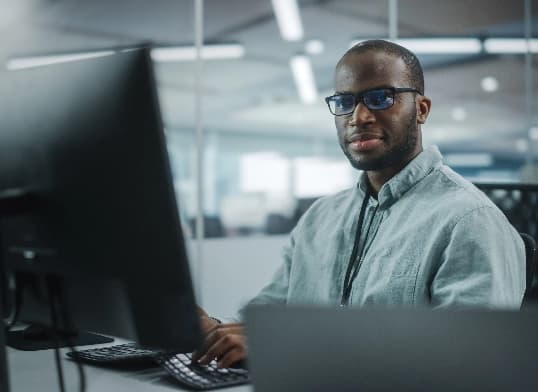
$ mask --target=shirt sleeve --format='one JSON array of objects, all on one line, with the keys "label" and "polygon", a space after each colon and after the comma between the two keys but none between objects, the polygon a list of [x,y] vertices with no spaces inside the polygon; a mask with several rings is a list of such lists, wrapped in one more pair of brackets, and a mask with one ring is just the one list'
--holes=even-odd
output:
[{"label": "shirt sleeve", "polygon": [[448,243],[442,255],[440,263],[431,285],[430,293],[432,306],[436,307],[457,306],[478,306],[490,308],[497,308],[516,309],[520,307],[525,288],[525,252],[523,242],[519,234],[510,224],[502,213],[491,207],[486,206],[472,210],[457,220],[450,234]]}]

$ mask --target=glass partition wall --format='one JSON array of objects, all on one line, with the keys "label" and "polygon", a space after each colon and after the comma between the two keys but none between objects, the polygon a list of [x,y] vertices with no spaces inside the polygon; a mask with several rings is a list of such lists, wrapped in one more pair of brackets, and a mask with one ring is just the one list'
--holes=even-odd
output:
[{"label": "glass partition wall", "polygon": [[[356,41],[371,38],[394,39],[415,50],[424,66],[427,95],[433,100],[431,115],[423,129],[424,145],[438,144],[448,164],[474,182],[538,182],[538,171],[534,163],[538,143],[537,90],[537,29],[538,0],[510,1],[494,0],[435,2],[423,0],[329,0],[321,1],[235,0],[231,1],[207,0],[203,4],[203,46],[199,63],[194,58],[169,61],[156,60],[161,98],[177,190],[181,199],[185,221],[194,233],[198,208],[197,189],[202,184],[203,221],[205,237],[278,234],[289,232],[299,217],[315,198],[341,190],[354,184],[360,174],[349,166],[338,145],[334,124],[323,98],[333,93],[333,70],[338,59]],[[203,141],[197,149],[196,127],[202,128]],[[202,177],[197,180],[197,163],[201,156]]]}]

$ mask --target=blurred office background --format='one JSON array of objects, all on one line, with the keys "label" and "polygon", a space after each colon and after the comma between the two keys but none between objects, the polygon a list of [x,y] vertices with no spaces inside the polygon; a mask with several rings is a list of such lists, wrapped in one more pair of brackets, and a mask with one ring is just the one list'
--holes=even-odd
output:
[{"label": "blurred office background", "polygon": [[[355,41],[368,38],[407,39],[406,45],[418,53],[425,69],[426,93],[433,101],[431,116],[423,129],[425,145],[438,144],[449,165],[474,182],[538,183],[538,37],[538,0],[463,0],[441,1],[413,0],[113,0],[0,0],[0,61],[12,69],[49,56],[92,52],[107,48],[149,43],[155,46],[154,59],[171,162],[185,226],[194,235],[197,221],[204,224],[205,238],[228,237],[206,241],[204,260],[209,260],[201,273],[209,271],[220,279],[205,280],[203,291],[209,293],[208,306],[223,310],[217,297],[233,284],[237,271],[256,272],[260,278],[240,283],[245,289],[235,297],[238,304],[259,288],[259,281],[267,280],[279,261],[279,249],[298,217],[315,198],[349,187],[359,176],[349,166],[338,145],[333,120],[322,98],[333,93],[333,72],[336,61]],[[202,41],[201,60],[196,60],[195,44]],[[228,265],[213,261],[228,256]],[[204,168],[198,177],[197,166]]]}]

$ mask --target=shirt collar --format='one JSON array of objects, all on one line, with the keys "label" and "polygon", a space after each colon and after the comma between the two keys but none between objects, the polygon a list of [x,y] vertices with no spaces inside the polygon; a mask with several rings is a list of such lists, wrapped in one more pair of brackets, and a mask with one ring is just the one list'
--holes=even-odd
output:
[{"label": "shirt collar", "polygon": [[[378,201],[381,206],[391,204],[401,197],[404,193],[429,174],[434,169],[442,165],[442,156],[437,146],[430,146],[424,150],[419,154],[400,171],[382,186],[378,194]],[[357,185],[363,194],[366,190],[366,172],[363,172]]]}]

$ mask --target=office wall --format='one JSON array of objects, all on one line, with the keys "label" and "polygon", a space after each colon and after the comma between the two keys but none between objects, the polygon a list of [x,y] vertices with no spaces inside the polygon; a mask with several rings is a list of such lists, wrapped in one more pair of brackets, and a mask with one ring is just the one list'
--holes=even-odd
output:
[{"label": "office wall", "polygon": [[[199,302],[207,312],[218,317],[233,317],[239,308],[255,295],[266,284],[281,263],[281,250],[288,240],[288,235],[278,235],[276,236],[262,236],[207,239],[203,241],[203,261],[201,266],[193,263],[192,267],[196,289],[199,296]],[[191,255],[195,253],[195,244],[192,240],[189,244]],[[190,260],[197,260],[194,256]]]}]

